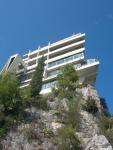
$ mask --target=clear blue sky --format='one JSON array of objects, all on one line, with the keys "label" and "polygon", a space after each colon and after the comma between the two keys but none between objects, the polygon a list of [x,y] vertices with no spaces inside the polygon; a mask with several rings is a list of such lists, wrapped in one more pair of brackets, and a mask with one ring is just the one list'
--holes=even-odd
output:
[{"label": "clear blue sky", "polygon": [[53,42],[71,35],[74,33],[85,32],[86,34],[86,52],[87,58],[97,58],[100,60],[101,66],[100,64],[99,74],[97,78],[96,86],[100,95],[106,98],[110,110],[113,114],[113,0],[0,0],[0,68],[2,68],[4,64],[11,54],[18,53],[23,54],[27,52],[28,50],[32,50],[37,49],[39,45],[42,46],[46,45],[49,41]]}]

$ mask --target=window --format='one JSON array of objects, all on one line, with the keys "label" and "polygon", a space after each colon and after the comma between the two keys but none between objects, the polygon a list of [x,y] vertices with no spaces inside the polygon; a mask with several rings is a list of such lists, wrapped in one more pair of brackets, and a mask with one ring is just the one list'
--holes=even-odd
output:
[{"label": "window", "polygon": [[68,62],[72,60],[76,59],[83,56],[85,54],[82,53],[78,53],[80,54],[76,54],[62,59],[56,61],[48,64],[48,67],[52,67],[56,65],[62,64],[63,63]]},{"label": "window", "polygon": [[24,69],[24,68],[23,64],[19,63],[18,70]]},{"label": "window", "polygon": [[81,67],[81,64],[76,64],[75,63],[74,68],[77,69]]},{"label": "window", "polygon": [[56,71],[49,72],[47,73],[47,77],[53,76],[59,74],[60,72],[60,70],[54,70]]},{"label": "window", "polygon": [[34,61],[32,61],[28,63],[28,66],[31,66],[36,64],[36,60]]},{"label": "window", "polygon": [[29,55],[29,59],[31,59],[37,57],[37,53],[31,55]]},{"label": "window", "polygon": [[29,58],[28,57],[27,53],[26,55],[23,55],[23,59]]},{"label": "window", "polygon": [[48,83],[43,84],[42,89],[42,90],[47,89],[54,87],[55,87],[57,81],[53,81]]}]

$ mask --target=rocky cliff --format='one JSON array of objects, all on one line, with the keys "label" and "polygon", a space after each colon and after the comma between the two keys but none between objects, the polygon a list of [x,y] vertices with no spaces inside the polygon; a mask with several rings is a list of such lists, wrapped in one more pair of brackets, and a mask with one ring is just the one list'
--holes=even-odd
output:
[{"label": "rocky cliff", "polygon": [[[62,120],[63,119],[63,115],[58,111],[59,109],[58,108],[68,111],[68,104],[69,99],[65,97],[61,99],[61,98],[52,95],[48,97],[48,103],[50,107],[50,109],[45,111],[45,110],[38,109],[37,107],[33,106],[27,108],[26,111],[27,112],[26,123],[25,121],[16,127],[13,127],[3,140],[1,140],[0,144],[1,150],[59,150],[57,142],[58,133],[57,131],[64,126],[64,124]],[[81,97],[80,102],[82,106],[88,98],[88,97],[92,97],[95,101],[98,107],[99,112],[95,114],[97,115],[93,115],[82,109],[80,109],[80,122],[79,129],[76,133],[78,136],[80,140],[81,144],[81,149],[86,150],[112,150],[113,148],[112,147],[105,136],[101,134],[99,130],[98,123],[99,118],[101,115],[101,108],[99,96],[95,88],[89,85],[89,86],[78,89],[77,92]]]}]

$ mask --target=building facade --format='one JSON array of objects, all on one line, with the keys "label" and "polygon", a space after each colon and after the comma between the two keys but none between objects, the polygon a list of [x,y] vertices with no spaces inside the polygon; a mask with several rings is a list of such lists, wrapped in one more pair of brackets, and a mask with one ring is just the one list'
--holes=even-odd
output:
[{"label": "building facade", "polygon": [[31,81],[36,68],[38,64],[38,59],[42,57],[42,55],[45,59],[45,64],[43,76],[43,84],[41,94],[43,94],[47,93],[51,91],[52,87],[54,87],[56,83],[56,78],[59,73],[61,67],[67,64],[72,64],[78,72],[80,77],[80,83],[92,84],[94,85],[95,83],[99,65],[99,61],[95,59],[85,59],[85,34],[79,33],[80,34],[73,35],[69,37],[54,43],[50,44],[50,43],[46,46],[33,51],[29,51],[29,52],[21,57],[18,53],[10,57],[8,61],[1,72],[10,71],[16,71],[17,76],[21,79],[21,84],[20,88],[23,88],[29,86],[30,81]]}]

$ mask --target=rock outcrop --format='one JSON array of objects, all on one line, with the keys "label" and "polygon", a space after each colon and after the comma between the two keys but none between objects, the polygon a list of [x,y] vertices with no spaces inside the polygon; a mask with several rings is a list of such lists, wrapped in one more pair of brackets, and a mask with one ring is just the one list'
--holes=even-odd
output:
[{"label": "rock outcrop", "polygon": [[[57,134],[57,129],[62,127],[64,125],[59,121],[59,117],[57,109],[59,106],[68,111],[67,103],[67,99],[63,99],[61,103],[59,105],[59,100],[56,96],[53,101],[49,101],[49,104],[51,108],[51,110],[47,111],[38,110],[37,108],[33,107],[29,108],[26,110],[29,114],[27,123],[23,123],[16,128],[13,128],[1,142],[1,150],[58,150],[58,146],[57,146],[55,138],[54,138]],[[88,86],[77,90],[79,91],[77,92],[81,93],[84,101],[88,99],[89,96],[95,99],[99,109],[99,113],[95,116],[94,116],[83,110],[80,111],[80,127],[79,132],[77,132],[78,135],[81,140],[83,150],[113,150],[112,147],[104,135],[101,135],[99,132],[98,124],[97,124],[99,116],[101,115],[100,102],[97,92],[94,87],[90,86]]]},{"label": "rock outcrop", "polygon": [[95,134],[95,136],[93,136],[91,140],[87,145],[85,149],[86,150],[112,150],[112,147],[104,135],[99,135]]},{"label": "rock outcrop", "polygon": [[98,120],[101,115],[101,108],[99,96],[95,88],[89,85],[87,86],[89,87],[85,87],[83,88],[78,90],[78,91],[83,94],[82,95],[85,101],[86,99],[87,101],[88,97],[91,97],[95,100],[99,110],[98,114],[95,115],[97,116],[93,116],[93,115],[88,113],[88,112],[81,110],[80,115],[81,113],[81,117],[80,132],[78,134],[81,139],[84,142],[82,142],[84,150],[113,150],[112,147],[104,135],[100,135],[98,125]]}]

